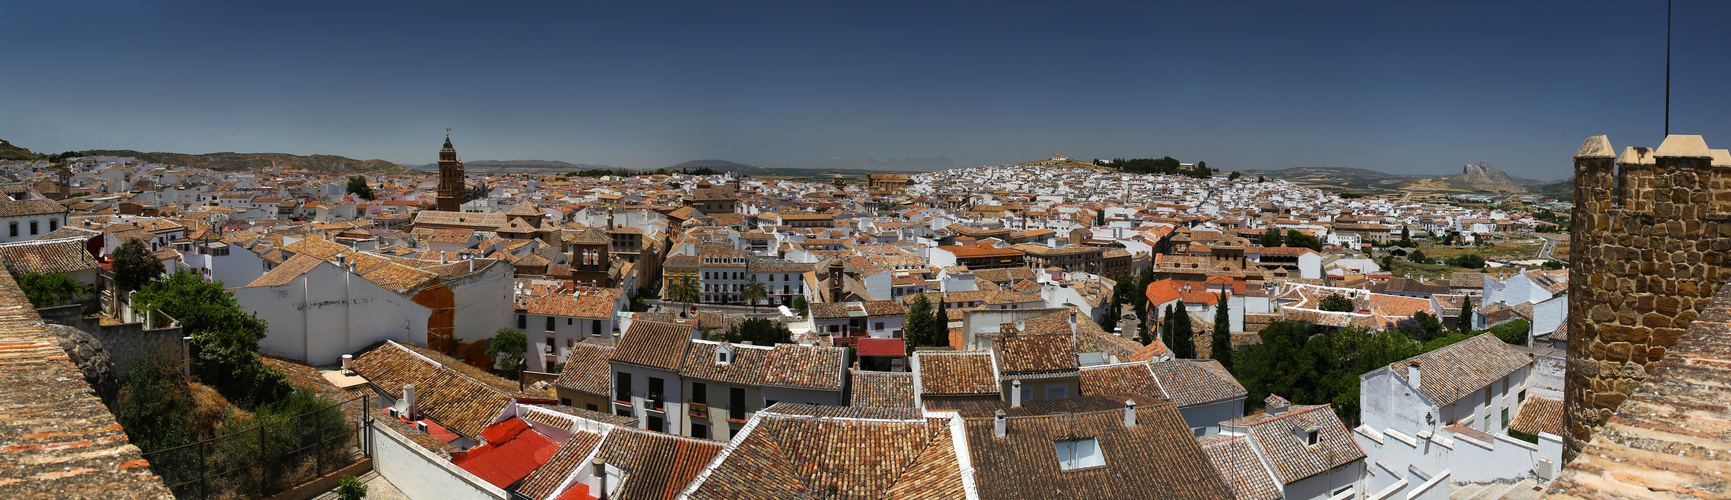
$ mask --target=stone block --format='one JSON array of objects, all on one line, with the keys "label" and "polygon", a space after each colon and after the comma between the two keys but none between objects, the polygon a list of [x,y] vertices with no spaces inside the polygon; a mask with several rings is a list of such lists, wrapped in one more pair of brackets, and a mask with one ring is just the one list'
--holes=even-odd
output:
[{"label": "stone block", "polygon": [[1605,345],[1604,359],[1615,361],[1628,361],[1633,348],[1633,344],[1626,342],[1612,342]]},{"label": "stone block", "polygon": [[[1680,328],[1659,328],[1653,330],[1649,343],[1653,346],[1668,347],[1676,344],[1677,340],[1685,330]],[[1595,358],[1603,358],[1603,356],[1595,356]]]},{"label": "stone block", "polygon": [[[1659,328],[1672,326],[1672,318],[1663,314],[1655,313],[1647,313],[1641,317],[1641,324],[1646,327]],[[1674,313],[1674,305],[1673,310]]]}]

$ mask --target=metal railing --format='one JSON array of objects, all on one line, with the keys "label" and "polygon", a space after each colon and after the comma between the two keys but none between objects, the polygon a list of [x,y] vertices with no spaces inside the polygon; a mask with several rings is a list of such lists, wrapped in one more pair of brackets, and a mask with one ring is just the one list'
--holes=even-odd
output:
[{"label": "metal railing", "polygon": [[[193,443],[142,454],[178,498],[263,498],[270,497],[347,467],[363,459],[367,454],[361,437],[371,420],[369,397],[364,395],[285,418],[257,417],[269,420],[251,428]],[[344,405],[358,404],[352,416],[344,414]]]}]

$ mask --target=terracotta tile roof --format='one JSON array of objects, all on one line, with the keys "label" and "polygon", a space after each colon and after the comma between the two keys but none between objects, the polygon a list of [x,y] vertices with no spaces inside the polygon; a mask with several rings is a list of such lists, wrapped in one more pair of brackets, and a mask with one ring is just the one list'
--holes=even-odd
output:
[{"label": "terracotta tile roof", "polygon": [[[1223,430],[1229,429],[1250,434],[1263,452],[1282,484],[1289,484],[1362,459],[1366,456],[1329,405],[1292,406],[1289,411],[1281,415],[1263,414],[1222,422]],[[1300,433],[1309,430],[1318,431],[1318,444],[1308,446]]]},{"label": "terracotta tile roof", "polygon": [[912,373],[905,373],[850,370],[851,405],[857,407],[910,408],[914,406],[914,382]]},{"label": "terracotta tile roof", "polygon": [[914,358],[921,384],[922,394],[942,396],[951,395],[982,395],[999,393],[999,380],[990,351],[966,351],[958,352],[936,351],[916,351]]},{"label": "terracotta tile roof", "polygon": [[23,200],[19,201],[7,200],[0,200],[0,217],[20,217],[32,215],[63,213],[67,212],[67,208],[59,203],[52,200]]},{"label": "terracotta tile roof", "polygon": [[488,386],[439,363],[422,356],[395,342],[387,342],[381,346],[354,359],[353,364],[355,371],[385,393],[400,397],[405,384],[416,384],[416,406],[421,414],[431,418],[447,428],[471,437],[477,436],[485,426],[513,401],[512,396]]},{"label": "terracotta tile roof", "polygon": [[1240,500],[1276,500],[1283,497],[1283,490],[1273,477],[1251,445],[1249,436],[1231,436],[1216,434],[1200,438],[1201,445],[1212,463],[1221,476],[1232,489],[1236,498]]},{"label": "terracotta tile roof", "polygon": [[610,361],[627,363],[677,372],[681,367],[694,329],[685,325],[636,320],[627,329],[619,340]]},{"label": "terracotta tile roof", "polygon": [[457,226],[489,231],[507,224],[507,215],[503,213],[470,213],[423,210],[416,213],[412,225],[418,227],[430,225]]},{"label": "terracotta tile roof", "polygon": [[361,274],[363,278],[388,290],[401,294],[417,289],[437,279],[439,275],[393,262],[378,266],[371,270]]},{"label": "terracotta tile roof", "polygon": [[595,450],[602,440],[602,436],[593,432],[579,431],[572,434],[545,463],[526,476],[516,491],[537,500],[546,498],[580,466],[586,465],[583,460]]},{"label": "terracotta tile roof", "polygon": [[0,259],[6,270],[18,276],[31,272],[40,273],[69,273],[100,268],[101,264],[92,257],[84,245],[87,238],[66,238],[68,239],[40,240],[0,244]]},{"label": "terracotta tile roof", "polygon": [[609,319],[613,317],[615,304],[621,293],[616,289],[600,289],[596,293],[577,296],[566,293],[557,293],[525,300],[525,310],[530,314],[585,318]]},{"label": "terracotta tile roof", "polygon": [[41,321],[9,273],[0,273],[0,361],[6,368],[0,371],[0,408],[6,415],[0,419],[0,436],[4,436],[0,452],[0,461],[8,465],[0,468],[0,496],[12,498],[62,498],[79,497],[174,498],[159,477],[155,476],[115,418],[95,395],[54,335],[41,327]]},{"label": "terracotta tile roof", "polygon": [[808,389],[841,391],[844,386],[845,368],[847,360],[847,348],[808,346],[796,344],[776,344],[765,364],[763,385]]},{"label": "terracotta tile roof", "polygon": [[637,500],[642,499],[671,500],[682,491],[727,443],[689,438],[621,426],[610,431],[599,447],[595,457],[628,472],[624,481],[610,498],[620,500]]},{"label": "terracotta tile roof", "polygon": [[325,262],[320,258],[309,255],[301,254],[290,258],[259,277],[244,287],[265,287],[286,285]]},{"label": "terracotta tile roof", "polygon": [[861,302],[865,312],[869,316],[906,316],[907,310],[899,301],[891,300],[871,300]]},{"label": "terracotta tile roof", "polygon": [[568,349],[567,361],[558,379],[553,384],[557,386],[599,396],[610,397],[610,379],[611,370],[609,362],[614,350],[614,346],[590,340],[579,342]]},{"label": "terracotta tile roof", "polygon": [[1123,363],[1084,367],[1080,368],[1080,390],[1083,396],[1109,397],[1124,394],[1132,394],[1163,398],[1168,397],[1147,362],[1127,362]]},{"label": "terracotta tile roof", "polygon": [[993,342],[1000,373],[1007,378],[1016,375],[1075,371],[1078,366],[1078,361],[1071,337],[1067,333],[1060,335],[1030,335],[1022,334],[1001,338]]},{"label": "terracotta tile roof", "polygon": [[758,413],[736,444],[730,445],[724,458],[708,468],[704,477],[689,489],[689,499],[870,498],[927,499],[965,498],[962,468],[948,418],[922,418],[862,421],[823,412],[817,415],[786,415],[774,412],[785,405],[779,405]]},{"label": "terracotta tile roof", "polygon": [[773,348],[759,346],[731,344],[726,347],[731,351],[729,362],[725,363],[718,362],[717,355],[723,344],[719,342],[693,340],[687,350],[682,366],[679,371],[682,376],[709,381],[741,385],[763,385],[766,375],[767,363]]},{"label": "terracotta tile roof", "polygon": [[[994,436],[994,420],[991,416],[967,418],[965,427],[980,498],[1049,499],[1060,491],[1065,498],[1149,498],[1232,499],[1234,494],[1217,472],[1175,406],[1167,402],[1153,401],[1137,406],[1135,427],[1124,426],[1124,403],[1107,400],[1094,407],[1061,414],[1013,415],[1006,417],[1004,438]],[[1060,441],[1095,439],[1105,465],[1062,471],[1054,447]]]},{"label": "terracotta tile roof", "polygon": [[1406,381],[1408,364],[1415,361],[1420,364],[1421,382],[1417,390],[1434,404],[1446,406],[1453,403],[1532,363],[1531,359],[1488,332],[1440,349],[1391,364],[1389,368],[1394,376]]},{"label": "terracotta tile roof", "polygon": [[1559,400],[1543,398],[1535,395],[1523,402],[1516,417],[1509,425],[1510,430],[1536,435],[1542,432],[1560,436],[1566,436],[1563,415],[1563,402]]},{"label": "terracotta tile roof", "polygon": [[1149,367],[1164,389],[1169,398],[1181,407],[1200,405],[1247,397],[1247,390],[1216,360],[1172,359],[1164,362],[1150,363]]}]

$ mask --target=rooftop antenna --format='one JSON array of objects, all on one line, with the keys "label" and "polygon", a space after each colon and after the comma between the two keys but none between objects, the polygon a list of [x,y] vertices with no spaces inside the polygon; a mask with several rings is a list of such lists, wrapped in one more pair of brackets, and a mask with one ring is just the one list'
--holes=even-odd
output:
[{"label": "rooftop antenna", "polygon": [[1665,136],[1669,137],[1669,102],[1671,82],[1671,20],[1672,16],[1671,11],[1672,2],[1667,0],[1667,26],[1666,77],[1664,125]]}]

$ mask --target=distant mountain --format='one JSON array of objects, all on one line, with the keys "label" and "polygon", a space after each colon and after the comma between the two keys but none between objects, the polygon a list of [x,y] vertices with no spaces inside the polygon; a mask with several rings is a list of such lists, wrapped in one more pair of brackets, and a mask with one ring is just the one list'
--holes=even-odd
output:
[{"label": "distant mountain", "polygon": [[688,169],[694,170],[700,168],[708,168],[719,171],[730,171],[757,168],[753,166],[724,160],[714,159],[699,159],[680,163],[666,168],[671,171],[675,170]]},{"label": "distant mountain", "polygon": [[1484,162],[1480,162],[1473,164],[1467,164],[1463,166],[1463,172],[1458,179],[1467,185],[1478,190],[1499,193],[1523,193],[1527,192],[1526,188],[1518,184],[1505,173]]},{"label": "distant mountain", "polygon": [[84,155],[134,157],[148,162],[221,171],[245,171],[271,168],[294,169],[304,169],[317,172],[342,174],[361,173],[408,174],[416,172],[408,168],[380,159],[360,160],[331,155],[315,155],[305,156],[282,153],[242,153],[226,152],[202,154],[193,154],[158,152],[142,152],[131,150],[90,150],[79,152]]},{"label": "distant mountain", "polygon": [[[596,169],[604,169],[611,170],[615,168],[607,165],[575,164],[562,161],[540,160],[466,160],[462,162],[466,171],[521,173],[560,173]],[[410,168],[423,171],[436,171],[437,163],[420,165],[404,165]]]},{"label": "distant mountain", "polygon": [[1574,179],[1572,177],[1558,182],[1541,184],[1530,187],[1529,192],[1533,194],[1537,194],[1547,198],[1555,199],[1565,201],[1574,201]]},{"label": "distant mountain", "polygon": [[1287,180],[1298,184],[1317,187],[1347,189],[1395,189],[1395,186],[1405,181],[1425,177],[1418,175],[1400,175],[1365,169],[1340,167],[1295,167],[1279,170],[1251,170],[1239,172],[1245,176],[1261,176],[1270,178]]}]

